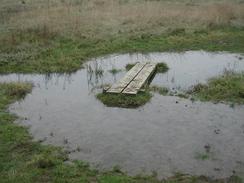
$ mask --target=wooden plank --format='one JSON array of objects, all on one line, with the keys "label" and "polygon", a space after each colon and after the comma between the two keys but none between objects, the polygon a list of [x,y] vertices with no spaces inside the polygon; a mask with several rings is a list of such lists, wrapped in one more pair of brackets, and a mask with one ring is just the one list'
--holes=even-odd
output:
[{"label": "wooden plank", "polygon": [[112,86],[111,88],[106,91],[109,93],[121,93],[129,84],[138,74],[143,68],[146,64],[147,63],[137,63],[134,67],[129,70],[123,78],[113,85]]},{"label": "wooden plank", "polygon": [[138,74],[130,83],[123,91],[122,93],[127,94],[137,94],[138,92],[145,83],[150,77],[153,73],[156,68],[156,64],[154,63],[150,63],[146,64],[143,68]]}]

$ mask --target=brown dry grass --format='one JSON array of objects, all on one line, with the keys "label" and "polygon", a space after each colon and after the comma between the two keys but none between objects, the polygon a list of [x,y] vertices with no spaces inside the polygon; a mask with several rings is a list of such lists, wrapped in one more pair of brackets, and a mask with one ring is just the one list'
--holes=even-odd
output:
[{"label": "brown dry grass", "polygon": [[106,38],[112,36],[143,33],[158,34],[162,33],[171,29],[183,28],[189,31],[195,29],[199,29],[217,26],[244,26],[244,3],[236,1],[220,1],[212,0],[204,2],[199,0],[196,4],[189,1],[172,1],[160,0],[156,1],[120,0],[86,0],[80,1],[74,0],[70,1],[60,0],[43,0],[39,1],[35,0],[26,0],[22,2],[15,0],[4,0],[0,8],[2,23],[2,31],[11,30],[39,30],[51,33],[55,33],[67,36],[78,36],[92,38],[92,37],[101,38]]}]

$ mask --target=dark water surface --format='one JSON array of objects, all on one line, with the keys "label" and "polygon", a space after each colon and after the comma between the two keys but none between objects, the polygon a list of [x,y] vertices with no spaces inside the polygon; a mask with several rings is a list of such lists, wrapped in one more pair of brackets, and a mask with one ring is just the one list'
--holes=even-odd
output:
[{"label": "dark water surface", "polygon": [[[151,101],[144,106],[136,109],[107,108],[96,99],[95,95],[100,85],[115,82],[126,74],[124,68],[127,63],[150,61],[157,62],[166,62],[170,69],[166,74],[157,74],[151,84],[167,87],[171,89],[184,90],[200,82],[205,83],[209,78],[220,75],[227,70],[244,71],[244,60],[242,55],[225,53],[211,53],[199,51],[192,51],[183,53],[153,53],[145,55],[137,54],[112,55],[87,61],[86,68],[69,75],[49,74],[51,75],[20,74],[0,75],[0,81],[32,81],[35,86],[32,92],[25,99],[10,106],[10,111],[26,119],[17,122],[30,127],[30,131],[36,140],[42,140],[46,143],[62,146],[70,152],[70,158],[84,160],[101,169],[108,169],[118,165],[130,174],[158,172],[160,177],[170,176],[175,172],[212,176],[218,178],[230,176],[235,172],[239,175],[244,176],[244,105],[232,108],[224,104],[213,104],[209,102],[192,102],[186,99],[181,99],[176,97],[162,96],[155,94]],[[124,70],[116,74],[112,74],[108,71],[114,68]]]}]

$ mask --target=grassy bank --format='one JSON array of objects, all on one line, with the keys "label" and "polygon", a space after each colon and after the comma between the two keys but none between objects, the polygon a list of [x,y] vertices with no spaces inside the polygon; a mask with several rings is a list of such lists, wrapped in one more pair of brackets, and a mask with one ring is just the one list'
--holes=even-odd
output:
[{"label": "grassy bank", "polygon": [[204,177],[195,177],[183,175],[177,175],[166,180],[158,181],[155,176],[143,177],[142,176],[132,177],[128,176],[115,168],[113,171],[101,173],[95,170],[93,170],[86,164],[79,161],[76,161],[71,164],[65,163],[67,160],[67,156],[60,148],[44,145],[33,141],[26,128],[18,126],[19,125],[12,123],[18,118],[7,111],[7,106],[14,101],[22,99],[25,95],[31,91],[31,85],[23,83],[14,83],[4,84],[0,83],[0,183],[18,183],[22,182],[27,183],[41,182],[73,183],[77,182],[82,183],[129,183],[197,183],[240,183],[242,182],[240,178],[233,176],[224,180],[214,180]]},{"label": "grassy bank", "polygon": [[35,1],[25,0],[21,1],[17,0],[4,0],[0,5],[0,73],[6,73],[21,72],[26,73],[33,72],[37,73],[64,72],[72,72],[82,67],[82,64],[90,58],[112,53],[139,52],[166,51],[175,51],[196,50],[203,49],[209,51],[219,51],[244,52],[244,3],[240,0],[234,0],[230,2],[223,0],[209,0],[205,1],[201,0],[196,1],[186,0],[163,1],[133,0],[85,0],[81,1],[73,0],[68,1],[64,0],[50,0]]},{"label": "grassy bank", "polygon": [[34,32],[24,33],[18,33],[12,42],[8,36],[4,38],[0,47],[0,73],[7,73],[18,72],[29,73],[34,72],[38,73],[61,72],[71,72],[81,68],[83,63],[90,58],[112,53],[141,52],[166,51],[174,51],[197,50],[219,51],[244,52],[244,29],[224,29],[220,30],[209,30],[201,32],[170,35],[165,34],[157,35],[147,34],[143,35],[110,37],[110,39],[74,39],[57,36],[45,38],[40,37],[39,33]]},{"label": "grassy bank", "polygon": [[240,104],[244,104],[244,74],[229,73],[225,73],[223,76],[215,78],[210,79],[206,85],[200,84],[197,85],[193,87],[193,89],[188,93],[199,99],[203,101],[224,102]]}]

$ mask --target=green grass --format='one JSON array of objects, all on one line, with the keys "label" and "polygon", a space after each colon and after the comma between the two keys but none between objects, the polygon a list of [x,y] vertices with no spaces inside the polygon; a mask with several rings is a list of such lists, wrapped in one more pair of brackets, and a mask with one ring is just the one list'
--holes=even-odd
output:
[{"label": "green grass", "polygon": [[114,75],[122,71],[121,69],[111,68],[113,69],[109,70],[110,73]]},{"label": "green grass", "polygon": [[113,107],[130,108],[136,108],[145,104],[150,100],[152,96],[149,91],[144,91],[146,92],[140,92],[136,95],[117,94],[103,93],[101,93],[97,94],[97,99],[98,99],[105,105],[109,107]]},{"label": "green grass", "polygon": [[203,101],[224,102],[234,103],[239,104],[244,104],[244,74],[230,73],[225,73],[225,74],[219,77],[210,79],[206,85],[200,84],[194,86],[192,90],[187,93],[189,93],[195,97]]},{"label": "green grass", "polygon": [[168,71],[169,68],[168,68],[167,64],[162,62],[163,63],[158,63],[156,67],[156,72],[159,73],[166,73],[164,72]]},{"label": "green grass", "polygon": [[[14,97],[14,99],[19,99],[23,98],[26,94],[31,92],[32,88],[32,84],[30,83],[15,83],[9,82],[11,83],[2,83],[1,86],[1,95],[6,95],[12,97]],[[7,97],[6,99],[8,99]],[[5,104],[4,102],[3,104]]]},{"label": "green grass", "polygon": [[[16,118],[14,117],[16,116],[10,115],[7,113],[5,111],[10,103],[14,102],[14,101],[22,99],[26,94],[31,92],[32,88],[32,84],[30,83],[14,83],[10,82],[12,83],[0,83],[0,119],[1,125],[6,121],[10,120],[11,121]],[[2,128],[0,131],[0,137],[2,133],[1,132],[3,129]]]},{"label": "green grass", "polygon": [[189,176],[178,174],[166,180],[159,180],[154,176],[140,176],[132,177],[123,173],[116,168],[114,170],[107,172],[99,172],[90,168],[87,164],[80,161],[73,161],[71,164],[65,163],[68,159],[66,154],[59,148],[48,145],[43,145],[38,142],[34,142],[32,138],[28,132],[27,128],[19,126],[13,122],[17,119],[17,116],[11,114],[6,110],[9,104],[23,98],[25,94],[31,92],[32,85],[28,83],[0,83],[0,182],[3,183],[76,183],[147,183],[201,183],[241,183],[242,181],[239,177],[233,176],[224,180],[212,180],[202,176],[200,177]]},{"label": "green grass", "polygon": [[176,52],[190,50],[222,51],[239,52],[244,52],[244,30],[240,28],[219,28],[217,29],[210,29],[203,31],[197,31],[194,33],[168,34],[166,33],[158,35],[149,34],[123,35],[112,37],[108,39],[94,38],[73,38],[62,37],[57,35],[43,36],[34,31],[25,32],[21,32],[14,34],[14,39],[9,35],[5,35],[1,38],[0,53],[0,73],[11,73],[15,72],[24,73],[45,73],[56,72],[60,73],[67,72],[72,72],[82,67],[82,64],[90,58],[104,55],[114,53],[142,52],[144,53],[156,51],[165,51]]},{"label": "green grass", "polygon": [[128,63],[128,65],[127,63],[125,67],[127,71],[128,71],[137,64],[135,63],[131,63],[133,64]]},{"label": "green grass", "polygon": [[[168,71],[169,68],[168,68],[167,64],[162,62],[163,63],[157,63],[156,68],[156,73],[163,73],[167,71]],[[128,62],[125,67],[128,72],[132,67],[133,67],[137,64],[135,63],[131,63],[133,64],[129,63]]]}]

